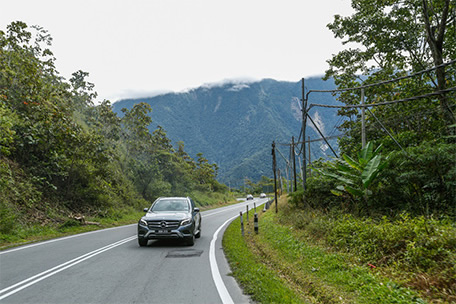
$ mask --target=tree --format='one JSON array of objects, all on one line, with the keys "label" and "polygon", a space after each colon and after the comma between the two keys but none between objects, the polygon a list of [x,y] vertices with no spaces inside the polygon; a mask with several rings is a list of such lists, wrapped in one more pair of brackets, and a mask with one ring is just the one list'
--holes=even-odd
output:
[{"label": "tree", "polygon": [[85,107],[93,106],[93,100],[97,97],[97,93],[94,90],[94,84],[86,81],[86,79],[89,75],[89,73],[80,70],[73,73],[71,78],[69,80],[72,86],[72,90],[74,103],[75,107],[80,110],[87,108]]},{"label": "tree", "polygon": [[14,143],[16,133],[13,128],[14,125],[17,121],[17,115],[10,110],[6,106],[3,102],[0,96],[0,156],[9,156],[11,153],[12,144]]},{"label": "tree", "polygon": [[150,116],[151,108],[149,104],[145,103],[138,103],[130,111],[126,108],[122,109],[124,116],[121,121],[123,129],[123,139],[126,145],[127,154],[126,157],[126,170],[133,181],[137,189],[142,196],[149,200],[153,200],[154,195],[149,188],[153,182],[162,179],[158,167],[158,162],[153,156],[154,150],[153,137],[148,128],[152,121]]},{"label": "tree", "polygon": [[[96,95],[93,84],[86,80],[88,72],[76,71],[68,82],[55,70],[53,53],[48,49],[53,39],[40,27],[29,28],[24,22],[12,22],[5,31],[0,32],[0,213],[5,220],[0,220],[0,231],[11,232],[16,224],[51,218],[56,223],[66,219],[69,212],[80,212],[105,216],[112,212],[119,213],[125,207],[143,205],[144,199],[153,200],[160,195],[187,195],[198,182],[194,179],[197,166],[183,149],[183,142],[179,146],[179,151],[175,151],[164,129],[159,126],[152,134],[149,130],[152,120],[150,116],[151,106],[145,103],[136,104],[131,110],[123,109],[124,115],[121,119],[113,112],[110,102],[106,100],[94,107]],[[216,166],[202,162],[200,168],[204,168],[206,184],[215,185]]]},{"label": "tree", "polygon": [[197,159],[195,173],[195,177],[199,184],[202,185],[209,185],[211,190],[213,190],[213,186],[216,181],[215,179],[217,175],[218,167],[216,164],[210,164],[208,160],[204,157],[202,153],[198,153],[197,155]]},{"label": "tree", "polygon": [[131,146],[129,146],[129,149],[136,150],[141,149],[141,143],[148,144],[148,142],[152,140],[152,136],[150,133],[148,128],[152,121],[152,120],[149,114],[152,110],[149,104],[143,102],[138,104],[137,104],[130,110],[123,108],[122,111],[124,113],[124,117],[122,119],[122,123],[124,132],[124,136],[130,140]]},{"label": "tree", "polygon": [[[353,43],[357,48],[349,48],[338,53],[329,60],[330,67],[326,72],[326,78],[333,77],[337,86],[341,89],[387,80],[440,65],[445,62],[456,59],[456,5],[454,1],[446,0],[409,0],[405,1],[393,0],[382,1],[360,0],[352,0],[352,6],[356,12],[350,17],[335,16],[334,22],[327,26],[336,37],[344,39],[343,44]],[[448,126],[455,123],[454,108],[454,98],[442,93],[438,98],[440,117],[435,118],[423,116],[416,117],[416,113],[428,112],[436,106],[434,100],[409,102],[392,107],[375,108],[375,114],[385,120],[397,112],[401,112],[403,118],[408,120],[403,124],[392,122],[396,131],[413,131],[423,129],[417,138],[424,137],[431,138],[444,128],[448,133]],[[456,70],[454,65],[439,68],[434,72],[392,84],[366,89],[366,96],[370,102],[385,101],[420,95],[430,92],[443,90],[456,84]],[[345,92],[340,95],[339,99],[346,104],[359,104],[360,92]],[[345,121],[341,129],[349,130],[357,126],[358,119]],[[358,114],[355,109],[343,109],[338,114],[350,117]],[[422,120],[426,125],[424,129],[420,124]],[[358,148],[351,147],[352,152]]]}]

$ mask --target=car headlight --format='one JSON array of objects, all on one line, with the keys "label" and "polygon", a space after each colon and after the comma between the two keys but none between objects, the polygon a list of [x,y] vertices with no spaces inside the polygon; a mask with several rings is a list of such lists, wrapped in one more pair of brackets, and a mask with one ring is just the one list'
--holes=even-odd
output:
[{"label": "car headlight", "polygon": [[183,220],[182,220],[180,225],[183,226],[191,224],[192,220],[192,218],[187,218]]},{"label": "car headlight", "polygon": [[148,226],[147,222],[143,219],[142,218],[139,222],[140,225],[144,226]]}]

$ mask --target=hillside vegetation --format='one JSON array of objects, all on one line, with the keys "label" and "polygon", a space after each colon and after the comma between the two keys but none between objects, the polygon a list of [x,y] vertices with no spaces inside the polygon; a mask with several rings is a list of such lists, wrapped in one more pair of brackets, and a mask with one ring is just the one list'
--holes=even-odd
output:
[{"label": "hillside vegetation", "polygon": [[[286,143],[291,141],[292,136],[298,137],[302,121],[301,103],[302,93],[301,82],[289,82],[264,79],[260,81],[243,83],[229,82],[217,85],[202,86],[186,92],[165,94],[148,98],[122,100],[113,104],[113,110],[121,115],[121,108],[132,108],[136,103],[147,102],[153,109],[154,123],[163,126],[168,132],[169,137],[174,142],[184,140],[186,150],[191,156],[201,152],[218,165],[219,169],[218,179],[225,184],[237,187],[243,186],[244,177],[257,182],[263,176],[272,176],[271,167],[263,165],[270,162],[271,145],[273,140]],[[312,113],[312,117],[320,122],[320,126],[324,135],[336,135],[334,127],[338,119],[336,111],[320,108]],[[316,77],[305,80],[306,87],[314,89],[335,89],[333,80],[324,81]],[[337,102],[331,94],[313,96],[312,102],[324,104],[336,104]],[[319,143],[312,143],[312,159],[326,156],[319,148]],[[312,139],[320,137],[315,129],[310,129],[308,134]],[[337,141],[331,141],[337,148]]]},{"label": "hillside vegetation", "polygon": [[49,48],[52,39],[46,31],[38,27],[29,28],[23,22],[14,22],[7,27],[6,31],[0,31],[0,243],[16,242],[48,232],[54,234],[79,224],[88,222],[84,218],[99,222],[109,218],[113,221],[136,221],[138,215],[136,211],[148,206],[156,197],[171,195],[179,196],[192,195],[200,206],[211,203],[226,202],[230,197],[225,186],[216,181],[218,168],[200,153],[195,160],[186,153],[183,142],[174,148],[164,129],[159,126],[151,133],[148,129],[152,122],[149,104],[140,103],[129,109],[124,109],[122,119],[113,111],[110,102],[105,100],[94,106],[97,95],[92,84],[86,81],[88,73],[80,71],[74,72],[69,82],[62,78],[55,67],[55,59]]}]

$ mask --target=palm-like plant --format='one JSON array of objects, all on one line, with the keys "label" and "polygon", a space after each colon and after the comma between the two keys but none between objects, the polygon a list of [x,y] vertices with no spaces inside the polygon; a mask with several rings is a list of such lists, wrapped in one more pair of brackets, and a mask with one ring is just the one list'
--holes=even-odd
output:
[{"label": "palm-like plant", "polygon": [[330,164],[330,167],[334,170],[328,171],[319,171],[324,175],[338,180],[341,184],[331,191],[334,194],[340,196],[347,192],[355,198],[362,198],[366,202],[368,201],[368,197],[372,194],[371,187],[380,172],[386,165],[389,157],[383,158],[381,154],[379,153],[382,147],[381,144],[375,151],[373,145],[370,141],[358,154],[357,160],[354,159],[347,155],[343,155],[341,160],[339,157],[335,162]]}]

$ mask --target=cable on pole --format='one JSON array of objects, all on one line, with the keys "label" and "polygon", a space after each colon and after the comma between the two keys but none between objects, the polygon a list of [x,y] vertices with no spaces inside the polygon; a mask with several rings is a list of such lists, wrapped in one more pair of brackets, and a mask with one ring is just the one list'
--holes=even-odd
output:
[{"label": "cable on pole", "polygon": [[363,108],[387,105],[403,102],[426,98],[445,93],[453,91],[456,91],[456,87],[451,87],[453,88],[450,88],[433,92],[422,95],[410,97],[408,98],[398,100],[390,101],[375,103],[359,105],[334,105],[314,104],[310,104],[308,110],[309,110],[313,107],[335,108]]},{"label": "cable on pole", "polygon": [[368,111],[380,125],[381,127],[388,135],[401,149],[401,150],[407,154],[409,154],[406,151],[394,137],[387,129],[382,123],[376,116],[368,107],[367,109]]},{"label": "cable on pole", "polygon": [[397,81],[410,78],[439,69],[439,68],[447,66],[456,63],[456,59],[455,59],[446,63],[424,70],[404,76],[384,81],[371,84],[364,85],[356,87],[347,88],[343,89],[327,90],[309,90],[307,93],[306,98],[307,100],[308,95],[313,92],[317,92],[336,93],[349,91],[372,87],[390,83],[397,82]]}]

